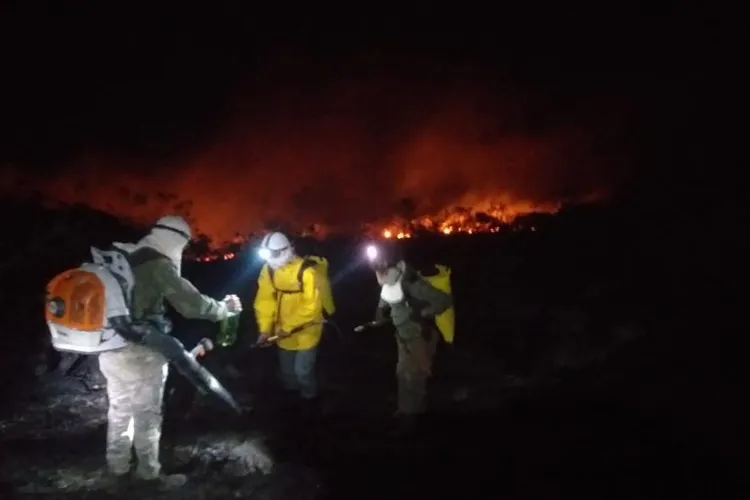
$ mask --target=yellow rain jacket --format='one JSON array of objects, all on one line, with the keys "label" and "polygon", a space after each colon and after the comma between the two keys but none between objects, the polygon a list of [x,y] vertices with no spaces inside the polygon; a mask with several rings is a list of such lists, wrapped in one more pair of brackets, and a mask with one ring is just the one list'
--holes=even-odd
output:
[{"label": "yellow rain jacket", "polygon": [[287,338],[281,339],[277,343],[281,349],[296,351],[313,348],[319,343],[323,329],[323,310],[330,315],[335,311],[327,275],[327,260],[319,257],[309,257],[303,258],[295,256],[289,263],[273,271],[265,264],[261,270],[258,280],[258,291],[255,299],[254,306],[259,333],[268,335],[283,331],[289,333],[300,327],[304,328]]}]

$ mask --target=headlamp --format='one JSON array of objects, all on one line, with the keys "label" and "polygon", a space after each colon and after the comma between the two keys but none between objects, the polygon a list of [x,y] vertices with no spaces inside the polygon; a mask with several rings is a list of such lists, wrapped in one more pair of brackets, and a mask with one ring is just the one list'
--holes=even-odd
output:
[{"label": "headlamp", "polygon": [[279,249],[271,249],[267,247],[261,247],[258,251],[259,256],[264,260],[277,259],[281,257],[283,254],[291,248],[287,246]]},{"label": "headlamp", "polygon": [[258,250],[258,254],[262,260],[267,260],[271,258],[271,251],[267,248],[263,247]]},{"label": "headlamp", "polygon": [[366,248],[366,255],[370,262],[373,262],[377,257],[379,252],[378,251],[377,247],[373,245],[368,245]]}]

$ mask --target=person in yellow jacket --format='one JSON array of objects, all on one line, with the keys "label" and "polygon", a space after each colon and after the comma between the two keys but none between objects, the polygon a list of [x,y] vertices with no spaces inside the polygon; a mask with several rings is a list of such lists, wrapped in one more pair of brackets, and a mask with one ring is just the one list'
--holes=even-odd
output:
[{"label": "person in yellow jacket", "polygon": [[330,315],[334,306],[323,303],[331,300],[329,293],[321,293],[321,282],[327,283],[327,276],[320,276],[317,265],[310,265],[311,261],[298,256],[286,235],[274,231],[263,238],[259,254],[265,261],[258,279],[258,289],[254,305],[259,334],[258,342],[265,342],[272,334],[281,337],[277,342],[282,384],[285,389],[311,403],[318,398],[318,386],[315,370],[318,345],[323,331],[324,307]]}]

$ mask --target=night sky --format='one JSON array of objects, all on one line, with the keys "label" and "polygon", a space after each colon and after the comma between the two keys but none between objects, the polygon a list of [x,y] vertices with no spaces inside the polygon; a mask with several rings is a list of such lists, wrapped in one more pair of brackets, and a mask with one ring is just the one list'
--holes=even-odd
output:
[{"label": "night sky", "polygon": [[719,18],[694,6],[675,11],[568,4],[555,8],[506,6],[438,12],[437,8],[377,10],[377,4],[357,14],[332,10],[266,12],[248,7],[114,9],[109,2],[76,3],[82,7],[51,8],[18,1],[23,7],[4,6],[0,24],[2,71],[0,154],[3,190],[9,194],[35,189],[54,199],[83,202],[100,209],[145,220],[176,210],[192,216],[199,230],[219,239],[261,228],[265,220],[283,219],[301,227],[316,222],[345,228],[390,217],[411,198],[417,214],[431,214],[455,204],[479,208],[499,201],[521,210],[569,199],[612,196],[639,180],[680,176],[672,156],[675,146],[692,142],[691,120],[708,112],[698,98],[710,84]]}]

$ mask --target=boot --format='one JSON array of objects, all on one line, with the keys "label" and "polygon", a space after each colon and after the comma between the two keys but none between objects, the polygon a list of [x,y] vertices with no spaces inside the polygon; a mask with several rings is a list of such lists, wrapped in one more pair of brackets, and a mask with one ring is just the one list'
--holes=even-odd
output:
[{"label": "boot", "polygon": [[132,478],[131,473],[120,474],[116,474],[107,469],[102,473],[101,480],[102,489],[111,493],[127,488],[131,484]]}]

